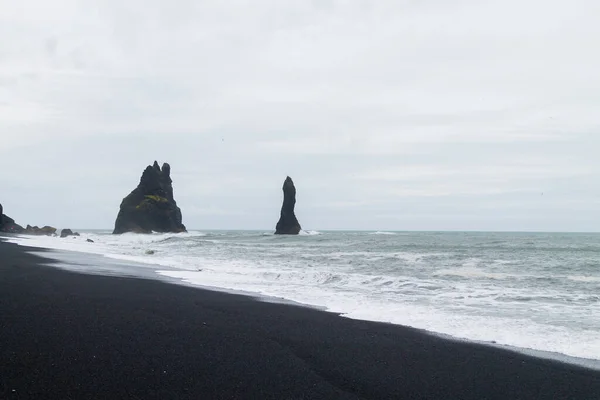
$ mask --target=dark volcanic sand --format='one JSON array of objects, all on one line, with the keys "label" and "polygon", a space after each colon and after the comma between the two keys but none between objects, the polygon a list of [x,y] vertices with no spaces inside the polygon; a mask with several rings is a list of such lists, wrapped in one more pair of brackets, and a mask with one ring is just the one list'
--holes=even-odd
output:
[{"label": "dark volcanic sand", "polygon": [[148,280],[83,275],[38,265],[41,259],[26,253],[24,247],[0,242],[0,399],[9,399],[435,399],[580,399],[589,400],[600,399],[600,372],[484,346],[441,339],[410,328],[348,319],[316,310],[280,304],[262,303],[247,297],[197,289]]}]

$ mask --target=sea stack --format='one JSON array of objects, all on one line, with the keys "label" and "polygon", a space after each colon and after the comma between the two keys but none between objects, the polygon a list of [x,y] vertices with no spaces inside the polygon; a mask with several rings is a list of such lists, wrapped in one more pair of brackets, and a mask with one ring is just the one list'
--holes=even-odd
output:
[{"label": "sea stack", "polygon": [[146,168],[143,173],[138,187],[123,199],[115,224],[114,235],[128,232],[141,233],[164,232],[186,232],[186,228],[182,223],[182,214],[173,196],[172,181],[170,177],[170,165],[165,162],[161,168],[155,160],[153,165]]},{"label": "sea stack", "polygon": [[275,234],[284,234],[297,235],[301,231],[301,227],[295,215],[294,210],[296,202],[296,189],[291,178],[288,175],[283,185],[284,198],[280,218],[276,226],[276,230]]}]

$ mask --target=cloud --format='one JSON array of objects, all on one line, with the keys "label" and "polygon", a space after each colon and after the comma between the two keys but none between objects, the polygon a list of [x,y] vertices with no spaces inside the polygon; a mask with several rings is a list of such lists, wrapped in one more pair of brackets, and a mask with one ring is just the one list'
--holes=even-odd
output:
[{"label": "cloud", "polygon": [[[422,215],[404,221],[409,228],[432,227],[443,219],[445,228],[504,227],[501,216],[511,219],[515,204],[526,194],[542,190],[551,193],[565,192],[598,179],[600,165],[593,150],[600,145],[598,107],[600,57],[597,52],[599,6],[593,1],[490,0],[424,1],[235,1],[228,2],[179,0],[168,4],[157,0],[82,2],[72,0],[1,2],[0,36],[11,39],[0,42],[0,157],[5,173],[0,179],[5,207],[23,219],[43,220],[51,209],[59,223],[85,227],[111,226],[117,203],[136,184],[143,167],[157,158],[172,163],[176,193],[189,217],[186,225],[234,228],[269,227],[276,221],[282,179],[290,173],[301,189],[304,225],[366,229],[381,221],[376,215]],[[561,200],[564,213],[573,215],[573,224],[550,211],[537,210],[529,228],[590,229],[569,202]],[[494,215],[483,213],[465,226],[459,216],[486,204],[500,204]],[[592,205],[597,191],[572,192],[573,201]],[[33,199],[43,187],[46,207],[38,209]],[[425,206],[441,211],[433,214],[422,211]],[[404,227],[402,219],[386,229]],[[70,201],[65,211],[65,192]]]}]

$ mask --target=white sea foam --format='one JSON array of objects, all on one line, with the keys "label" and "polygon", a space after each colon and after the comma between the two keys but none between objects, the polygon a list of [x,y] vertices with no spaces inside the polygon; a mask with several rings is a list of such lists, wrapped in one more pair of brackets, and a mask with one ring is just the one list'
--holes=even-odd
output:
[{"label": "white sea foam", "polygon": [[600,276],[567,276],[567,279],[578,282],[595,283],[600,283]]},{"label": "white sea foam", "polygon": [[301,230],[299,234],[299,235],[304,236],[309,236],[322,235],[322,233],[318,231],[312,230]]},{"label": "white sea foam", "polygon": [[[153,265],[158,265],[181,268],[182,264],[176,255],[171,257],[169,250],[162,253],[157,248],[167,246],[170,239],[200,238],[207,236],[202,231],[176,234],[153,234],[143,235],[127,233],[119,235],[112,235],[104,233],[83,233],[78,237],[71,237],[61,238],[54,236],[17,236],[8,238],[9,242],[21,244],[26,246],[59,250],[79,252],[100,255],[110,258]],[[154,254],[147,254],[148,250],[152,250]],[[87,239],[94,240],[88,243]]]},{"label": "white sea foam", "polygon": [[516,276],[507,273],[491,272],[483,270],[483,269],[471,266],[464,266],[462,267],[446,269],[442,269],[435,272],[434,275],[439,276],[453,276],[465,278],[478,278],[499,280],[506,279],[514,278]]},{"label": "white sea foam", "polygon": [[375,235],[394,235],[398,234],[396,232],[380,231],[374,231],[376,232],[371,232],[368,234]]}]

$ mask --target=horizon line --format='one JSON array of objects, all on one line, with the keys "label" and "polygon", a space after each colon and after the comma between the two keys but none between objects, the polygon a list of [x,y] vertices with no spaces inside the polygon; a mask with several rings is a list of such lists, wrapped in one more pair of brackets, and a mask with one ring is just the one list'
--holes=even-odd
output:
[{"label": "horizon line", "polygon": [[[383,232],[406,233],[571,233],[594,234],[600,234],[600,230],[594,231],[579,231],[571,230],[567,231],[547,230],[405,230],[383,229],[302,229],[302,231],[333,232]],[[188,228],[187,232],[194,231],[236,231],[243,232],[266,231],[275,231],[275,229],[263,229],[259,228],[247,229],[223,228]],[[96,230],[111,231],[115,228],[70,228],[74,230]],[[166,234],[171,232],[162,232]],[[161,232],[153,232],[157,234]]]}]

